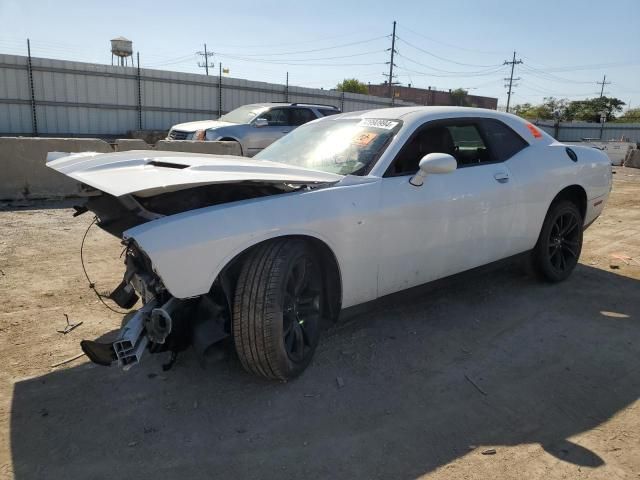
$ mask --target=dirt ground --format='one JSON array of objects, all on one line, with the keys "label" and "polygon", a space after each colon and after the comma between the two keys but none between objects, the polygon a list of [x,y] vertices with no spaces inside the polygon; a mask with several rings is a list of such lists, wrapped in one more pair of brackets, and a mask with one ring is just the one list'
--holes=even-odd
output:
[{"label": "dirt ground", "polygon": [[[586,232],[582,262],[569,280],[559,285],[540,284],[515,267],[463,275],[447,285],[385,303],[382,307],[338,324],[325,333],[311,367],[298,379],[287,384],[264,382],[245,373],[232,355],[202,367],[191,351],[183,353],[172,371],[162,372],[165,355],[150,356],[129,372],[94,366],[84,357],[57,368],[51,365],[79,354],[79,340],[97,338],[118,328],[122,317],[105,309],[88,288],[79,263],[79,245],[91,215],[72,218],[71,203],[26,204],[0,208],[0,478],[32,479],[301,478],[568,479],[640,479],[640,170],[617,168],[613,193],[602,217]],[[108,291],[121,280],[120,242],[95,228],[88,235],[86,247],[87,270],[100,291]],[[56,332],[65,325],[65,315],[82,325],[66,335]]]}]

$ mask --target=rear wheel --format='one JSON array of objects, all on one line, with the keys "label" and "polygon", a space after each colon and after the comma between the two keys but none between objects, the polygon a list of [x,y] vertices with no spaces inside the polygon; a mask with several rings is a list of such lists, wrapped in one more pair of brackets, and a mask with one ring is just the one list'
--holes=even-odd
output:
[{"label": "rear wheel", "polygon": [[535,269],[543,279],[552,282],[558,282],[564,280],[570,275],[577,264],[581,252],[583,237],[583,219],[578,207],[571,201],[560,201],[551,205],[546,217],[537,243],[533,253],[533,261]]},{"label": "rear wheel", "polygon": [[322,271],[316,256],[306,243],[300,240],[284,239],[266,243],[253,250],[242,266],[235,293],[233,313],[233,327],[235,348],[243,366],[247,371],[270,379],[287,380],[299,375],[308,365],[315,351],[319,337],[323,302]]}]

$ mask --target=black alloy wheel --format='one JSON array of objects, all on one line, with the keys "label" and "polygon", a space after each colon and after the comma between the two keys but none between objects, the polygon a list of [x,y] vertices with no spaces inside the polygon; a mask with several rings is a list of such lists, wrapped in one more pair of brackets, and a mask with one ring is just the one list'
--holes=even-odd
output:
[{"label": "black alloy wheel", "polygon": [[552,282],[558,282],[564,280],[572,273],[578,262],[582,248],[583,236],[583,217],[575,204],[570,201],[561,201],[551,205],[548,212],[536,246],[533,253],[533,259],[534,267],[545,280]]},{"label": "black alloy wheel", "polygon": [[232,326],[236,351],[243,366],[249,372],[268,378],[286,381],[300,374],[310,363],[319,340],[325,293],[322,265],[312,248],[304,240],[283,238],[267,242],[255,248],[243,262],[235,291]]},{"label": "black alloy wheel", "polygon": [[283,340],[287,354],[292,362],[301,363],[315,348],[315,339],[320,325],[322,298],[321,272],[313,257],[305,255],[297,258],[291,267],[286,284],[283,305]]}]

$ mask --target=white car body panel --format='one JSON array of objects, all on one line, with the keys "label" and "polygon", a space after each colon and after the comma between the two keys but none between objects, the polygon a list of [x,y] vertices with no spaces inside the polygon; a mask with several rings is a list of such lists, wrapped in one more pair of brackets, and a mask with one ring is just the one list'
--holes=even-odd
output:
[{"label": "white car body panel", "polygon": [[251,246],[268,239],[288,235],[305,235],[324,241],[334,253],[340,267],[343,287],[343,306],[350,306],[375,298],[377,294],[377,250],[373,241],[379,227],[377,199],[379,195],[380,179],[364,177],[346,177],[343,181],[332,186],[311,191],[295,192],[269,198],[268,214],[264,214],[262,203],[265,199],[254,199],[190,211],[146,223],[125,232],[125,237],[134,239],[152,260],[154,268],[172,295],[183,298],[201,295],[209,291],[214,280],[228,262]]},{"label": "white car body panel", "polygon": [[[172,295],[181,299],[206,294],[218,275],[229,262],[250,247],[270,238],[291,235],[309,236],[324,242],[337,258],[342,284],[342,307],[347,307],[529,250],[535,245],[546,213],[555,196],[565,187],[579,185],[587,194],[586,226],[601,212],[611,187],[611,169],[607,156],[595,149],[572,147],[579,156],[578,163],[570,160],[564,146],[542,131],[534,135],[527,122],[514,116],[488,110],[450,107],[401,107],[331,116],[315,122],[336,121],[347,118],[397,119],[402,121],[402,126],[367,176],[341,176],[269,162],[248,160],[244,158],[171,153],[163,158],[196,166],[160,174],[128,152],[129,156],[105,155],[73,161],[56,160],[49,165],[72,177],[114,195],[136,192],[154,192],[186,185],[189,178],[193,184],[229,182],[243,180],[273,180],[326,183],[321,187],[196,209],[147,222],[126,231],[124,236],[135,241],[151,260],[154,269]],[[495,118],[505,123],[530,144],[505,162],[468,166],[446,174],[428,175],[421,187],[409,185],[410,176],[384,177],[387,168],[414,131],[427,122],[460,117]],[[158,153],[143,152],[157,159]]]}]

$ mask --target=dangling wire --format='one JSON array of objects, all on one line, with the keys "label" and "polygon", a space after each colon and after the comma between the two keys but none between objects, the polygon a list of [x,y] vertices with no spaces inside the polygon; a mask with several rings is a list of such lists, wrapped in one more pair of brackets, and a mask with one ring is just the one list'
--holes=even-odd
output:
[{"label": "dangling wire", "polygon": [[90,225],[87,228],[83,236],[81,244],[80,252],[80,256],[82,268],[90,288],[96,295],[99,300],[106,308],[115,313],[122,315],[129,313],[129,311],[122,311],[115,309],[109,305],[104,301],[103,296],[97,290],[94,282],[92,282],[89,276],[85,267],[83,254],[83,250],[86,238],[90,229],[97,222],[97,218],[96,215]]}]

